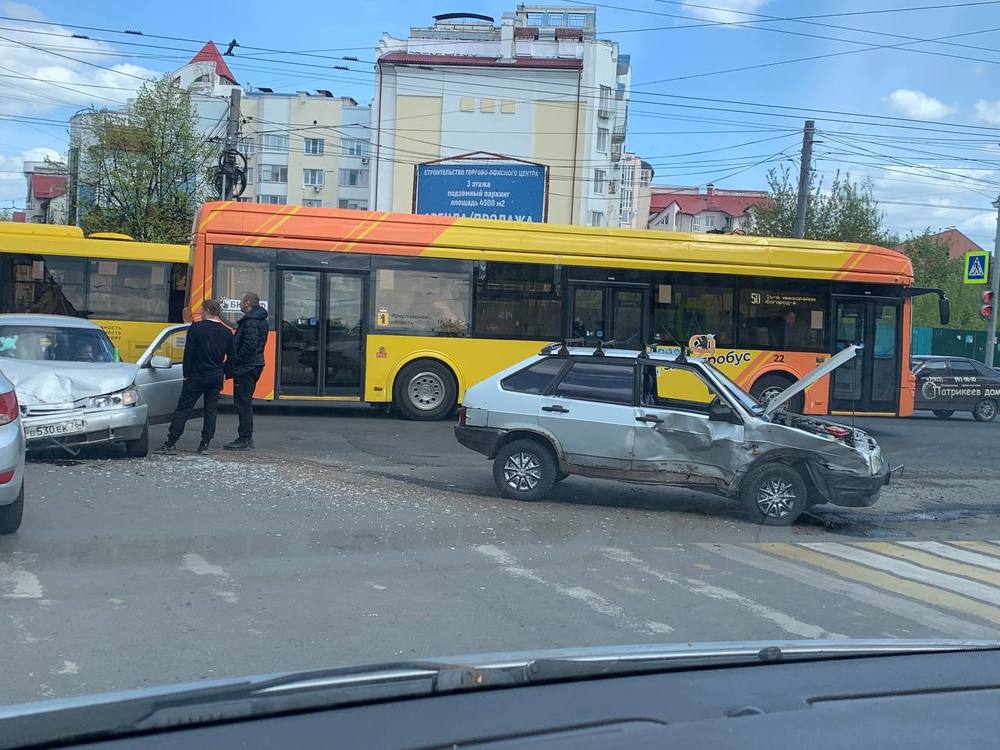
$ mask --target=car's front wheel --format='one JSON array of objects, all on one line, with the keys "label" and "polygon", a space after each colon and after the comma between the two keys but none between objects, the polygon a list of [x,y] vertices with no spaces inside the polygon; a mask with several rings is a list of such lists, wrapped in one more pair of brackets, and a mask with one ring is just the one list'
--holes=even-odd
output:
[{"label": "car's front wheel", "polygon": [[138,458],[143,458],[148,456],[149,450],[148,424],[145,425],[142,433],[139,438],[132,440],[125,441],[126,452],[129,457]]},{"label": "car's front wheel", "polygon": [[558,470],[555,460],[547,446],[536,440],[523,439],[512,441],[501,448],[494,459],[493,466],[494,479],[498,488],[506,497],[517,500],[532,501],[540,499],[551,489],[557,480]]},{"label": "car's front wheel", "polygon": [[954,410],[936,409],[932,412],[937,418],[942,419],[948,419],[954,414]]},{"label": "car's front wheel", "polygon": [[758,467],[750,472],[740,485],[740,499],[750,521],[758,524],[779,526],[792,524],[808,506],[808,489],[801,475],[793,468],[784,464],[770,463]]},{"label": "car's front wheel", "polygon": [[975,420],[982,422],[991,422],[996,418],[998,411],[998,404],[996,400],[988,398],[984,398],[977,402],[972,413]]},{"label": "car's front wheel", "polygon": [[23,516],[24,494],[24,482],[22,481],[21,487],[17,499],[12,503],[4,506],[0,506],[0,534],[11,534],[16,532],[21,525]]}]

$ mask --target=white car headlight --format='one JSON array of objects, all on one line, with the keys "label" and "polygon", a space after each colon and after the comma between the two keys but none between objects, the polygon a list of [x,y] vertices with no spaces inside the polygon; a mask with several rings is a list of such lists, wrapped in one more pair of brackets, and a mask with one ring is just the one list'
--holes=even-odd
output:
[{"label": "white car headlight", "polygon": [[138,392],[134,385],[123,390],[111,393],[93,397],[90,400],[90,407],[99,409],[108,408],[115,408],[135,405],[138,401]]}]

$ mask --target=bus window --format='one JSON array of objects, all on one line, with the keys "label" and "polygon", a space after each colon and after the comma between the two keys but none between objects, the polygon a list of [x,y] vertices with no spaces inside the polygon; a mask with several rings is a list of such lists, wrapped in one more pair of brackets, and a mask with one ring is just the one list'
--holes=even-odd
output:
[{"label": "bus window", "polygon": [[86,260],[57,256],[22,255],[12,257],[10,264],[12,280],[13,298],[4,300],[4,312],[52,314],[75,316],[85,315],[85,292]]},{"label": "bus window", "polygon": [[169,303],[168,318],[168,322],[175,323],[183,322],[183,311],[188,279],[188,265],[183,263],[173,263],[171,266],[171,279]]},{"label": "bus window", "polygon": [[477,279],[475,289],[476,310],[475,335],[549,340],[559,338],[562,330],[562,304],[556,266],[516,263],[488,262],[484,271]]},{"label": "bus window", "polygon": [[89,295],[88,301],[90,317],[98,319],[160,322],[168,320],[169,291],[171,280],[171,264],[136,261],[105,260],[90,260]]},{"label": "bus window", "polygon": [[797,291],[793,288],[775,289],[748,286],[740,290],[740,346],[759,349],[821,351],[827,351],[826,322],[827,294],[808,291]]},{"label": "bus window", "polygon": [[216,264],[214,279],[214,294],[223,306],[223,319],[234,325],[242,316],[239,304],[241,296],[249,291],[255,293],[260,297],[261,305],[268,310],[268,299],[271,280],[271,263],[240,260],[219,260]]},{"label": "bus window", "polygon": [[733,289],[726,287],[707,286],[683,284],[659,284],[656,288],[656,301],[654,309],[654,334],[660,342],[686,341],[692,336],[698,334],[714,334],[717,346],[733,346],[732,320],[733,316]]},{"label": "bus window", "polygon": [[377,270],[375,310],[375,330],[387,329],[420,335],[436,335],[467,336],[469,332],[470,290],[469,274],[465,272],[420,271],[407,269],[382,268]]}]

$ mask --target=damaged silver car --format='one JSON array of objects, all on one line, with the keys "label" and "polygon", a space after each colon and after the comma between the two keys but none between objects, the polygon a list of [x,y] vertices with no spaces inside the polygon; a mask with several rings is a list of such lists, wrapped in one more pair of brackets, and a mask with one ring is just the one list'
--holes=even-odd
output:
[{"label": "damaged silver car", "polygon": [[697,489],[738,499],[753,522],[771,525],[790,525],[807,508],[826,503],[852,507],[873,506],[891,475],[875,440],[862,431],[817,418],[790,413],[782,408],[790,398],[856,355],[861,347],[849,346],[765,405],[746,393],[705,360],[686,356],[681,352],[608,350],[554,345],[467,390],[455,434],[460,443],[493,459],[494,481],[504,496],[531,501],[543,497],[557,482],[572,474]]},{"label": "damaged silver car", "polygon": [[183,342],[188,325],[169,326],[157,337],[134,365],[118,361],[113,344],[101,327],[80,317],[26,314],[22,315],[0,315],[0,370],[15,386],[28,451],[57,446],[74,455],[83,446],[123,442],[129,456],[142,457],[148,454],[148,424],[169,419],[182,387],[182,370]]}]

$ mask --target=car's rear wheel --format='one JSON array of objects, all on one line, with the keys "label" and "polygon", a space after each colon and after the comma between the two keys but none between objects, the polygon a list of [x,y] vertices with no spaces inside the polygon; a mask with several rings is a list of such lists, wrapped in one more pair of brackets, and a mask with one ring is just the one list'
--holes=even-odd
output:
[{"label": "car's rear wheel", "polygon": [[954,414],[954,410],[936,409],[932,410],[934,415],[940,419],[948,419]]},{"label": "car's rear wheel", "polygon": [[978,401],[973,409],[972,413],[975,420],[982,422],[991,422],[996,418],[998,411],[998,404],[996,400],[990,398],[986,398]]},{"label": "car's rear wheel", "polygon": [[769,463],[752,470],[743,481],[740,488],[740,498],[749,519],[753,523],[778,526],[792,524],[806,508],[808,503],[808,488],[802,476],[793,468],[784,464]]},{"label": "car's rear wheel", "polygon": [[447,366],[434,360],[426,359],[410,363],[403,367],[395,379],[393,390],[393,401],[408,419],[429,421],[443,418],[449,414],[456,405],[457,397],[457,386],[454,376]]},{"label": "car's rear wheel", "polygon": [[[750,393],[765,405],[775,398],[792,385],[793,381],[786,376],[775,374],[768,374],[757,380],[751,388]],[[804,395],[800,393],[790,399],[782,408],[801,415],[804,408]]]},{"label": "car's rear wheel", "polygon": [[555,460],[549,448],[537,440],[527,439],[513,440],[501,448],[494,459],[493,472],[495,482],[499,490],[508,498],[527,501],[533,501],[541,498],[554,486],[558,475],[558,471]]},{"label": "car's rear wheel", "polygon": [[144,427],[142,433],[139,438],[132,440],[125,441],[126,452],[129,457],[136,458],[143,458],[148,456],[149,450],[148,422]]},{"label": "car's rear wheel", "polygon": [[24,482],[22,482],[17,499],[12,503],[4,506],[0,506],[0,534],[12,534],[16,532],[21,525],[23,516],[24,494]]}]

